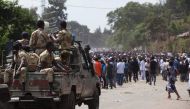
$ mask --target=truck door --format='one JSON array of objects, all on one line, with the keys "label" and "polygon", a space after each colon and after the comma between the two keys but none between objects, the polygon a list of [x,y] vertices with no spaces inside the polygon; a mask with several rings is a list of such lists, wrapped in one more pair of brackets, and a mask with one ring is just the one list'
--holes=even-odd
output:
[{"label": "truck door", "polygon": [[82,62],[81,65],[82,68],[81,73],[81,78],[83,82],[82,95],[83,97],[87,97],[91,96],[94,92],[92,91],[95,89],[93,89],[95,85],[92,83],[96,83],[94,82],[93,81],[92,77],[93,79],[92,74],[90,71],[88,67],[88,65],[87,61],[84,60],[84,57],[82,57],[81,62]]},{"label": "truck door", "polygon": [[94,84],[92,84],[96,82],[93,82],[92,76],[90,72],[88,70],[84,69],[83,70],[81,73],[81,78],[83,82],[83,83],[82,87],[83,85],[82,92],[82,96],[84,97],[88,97],[92,95],[93,93]]}]

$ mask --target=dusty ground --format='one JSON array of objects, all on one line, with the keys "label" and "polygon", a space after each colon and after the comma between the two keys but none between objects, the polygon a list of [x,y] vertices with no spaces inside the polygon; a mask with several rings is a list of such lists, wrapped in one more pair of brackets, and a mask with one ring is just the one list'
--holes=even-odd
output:
[{"label": "dusty ground", "polygon": [[[116,89],[110,90],[102,90],[102,94],[100,98],[100,109],[190,109],[190,98],[186,90],[187,88],[187,83],[178,82],[177,81],[176,86],[180,95],[182,99],[180,100],[176,100],[176,98],[177,98],[175,94],[171,94],[172,98],[173,99],[168,99],[167,96],[167,92],[165,91],[165,87],[167,83],[160,79],[162,78],[158,76],[156,86],[151,86],[145,83],[145,81],[138,81],[137,83],[133,83],[135,82],[125,84],[121,87],[117,87]],[[77,107],[77,109],[88,109],[87,106],[82,106],[81,108]]]}]

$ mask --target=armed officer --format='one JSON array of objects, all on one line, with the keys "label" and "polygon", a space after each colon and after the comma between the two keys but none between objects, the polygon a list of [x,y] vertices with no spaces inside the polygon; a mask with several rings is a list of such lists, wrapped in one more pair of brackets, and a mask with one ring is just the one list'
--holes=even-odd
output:
[{"label": "armed officer", "polygon": [[21,37],[22,35],[22,39],[17,41],[20,43],[21,43],[22,46],[28,46],[29,44],[29,39],[28,41],[29,36],[28,32],[22,32]]},{"label": "armed officer", "polygon": [[64,67],[56,63],[54,56],[53,51],[54,46],[53,43],[49,42],[46,44],[46,50],[40,54],[40,63],[41,71],[39,72],[44,72],[47,76],[47,81],[48,79],[50,89],[50,93],[52,93],[53,89],[53,75],[54,73],[53,66],[55,66],[62,70],[64,72],[65,72],[67,71],[63,68]]},{"label": "armed officer", "polygon": [[11,66],[5,70],[4,77],[4,83],[8,84],[9,86],[10,84],[10,78],[13,74],[13,78],[15,79],[19,79],[20,84],[22,84],[22,90],[24,93],[25,89],[25,82],[26,78],[27,64],[28,66],[27,60],[28,56],[27,52],[29,51],[29,47],[24,47],[21,49],[22,46],[21,43],[17,42],[15,42],[13,46],[13,61]]},{"label": "armed officer", "polygon": [[70,55],[68,54],[70,54],[68,50],[71,48],[72,44],[72,37],[71,33],[67,30],[67,25],[66,21],[61,21],[60,24],[61,29],[56,36],[56,37],[52,35],[51,34],[51,39],[55,42],[59,44],[59,49],[61,50],[61,54],[60,57],[63,63],[67,63],[68,64],[70,60],[68,59],[70,59]]},{"label": "armed officer", "polygon": [[29,44],[32,49],[34,49],[36,54],[40,55],[46,48],[46,45],[49,41],[50,43],[50,38],[49,38],[47,33],[45,33],[44,29],[45,23],[44,25],[44,21],[40,20],[37,22],[37,26],[39,28],[33,32],[31,36]]},{"label": "armed officer", "polygon": [[66,21],[61,21],[60,24],[60,28],[61,26],[60,30],[61,29],[56,36],[58,37],[56,37],[52,35],[51,38],[52,38],[54,42],[59,43],[59,49],[63,50],[68,49],[71,47],[72,43],[72,37],[71,33],[67,30],[67,25]]}]

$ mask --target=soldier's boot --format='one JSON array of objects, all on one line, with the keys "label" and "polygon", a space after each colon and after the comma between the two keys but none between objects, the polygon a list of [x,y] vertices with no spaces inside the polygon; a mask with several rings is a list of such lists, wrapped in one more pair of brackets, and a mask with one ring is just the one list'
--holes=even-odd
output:
[{"label": "soldier's boot", "polygon": [[55,95],[53,84],[53,82],[49,82],[49,86],[50,92],[51,95]]}]

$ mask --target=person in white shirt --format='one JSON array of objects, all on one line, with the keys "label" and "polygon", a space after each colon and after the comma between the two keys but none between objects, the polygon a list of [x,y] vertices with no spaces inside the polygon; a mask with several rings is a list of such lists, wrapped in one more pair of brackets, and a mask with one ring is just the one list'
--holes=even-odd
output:
[{"label": "person in white shirt", "polygon": [[142,80],[145,80],[145,62],[143,58],[140,62],[140,68],[141,76]]},{"label": "person in white shirt", "polygon": [[122,86],[123,84],[124,71],[125,67],[125,64],[120,58],[119,61],[117,64],[117,81],[118,85]]},{"label": "person in white shirt", "polygon": [[168,72],[169,64],[169,60],[164,59],[163,61],[164,61],[162,65],[162,74],[163,80],[167,81]]},{"label": "person in white shirt", "polygon": [[150,60],[148,59],[146,59],[145,66],[145,70],[146,78],[146,82],[147,84],[150,80]]},{"label": "person in white shirt", "polygon": [[162,57],[159,62],[160,68],[160,74],[162,74],[163,70],[163,65],[164,61]]}]

